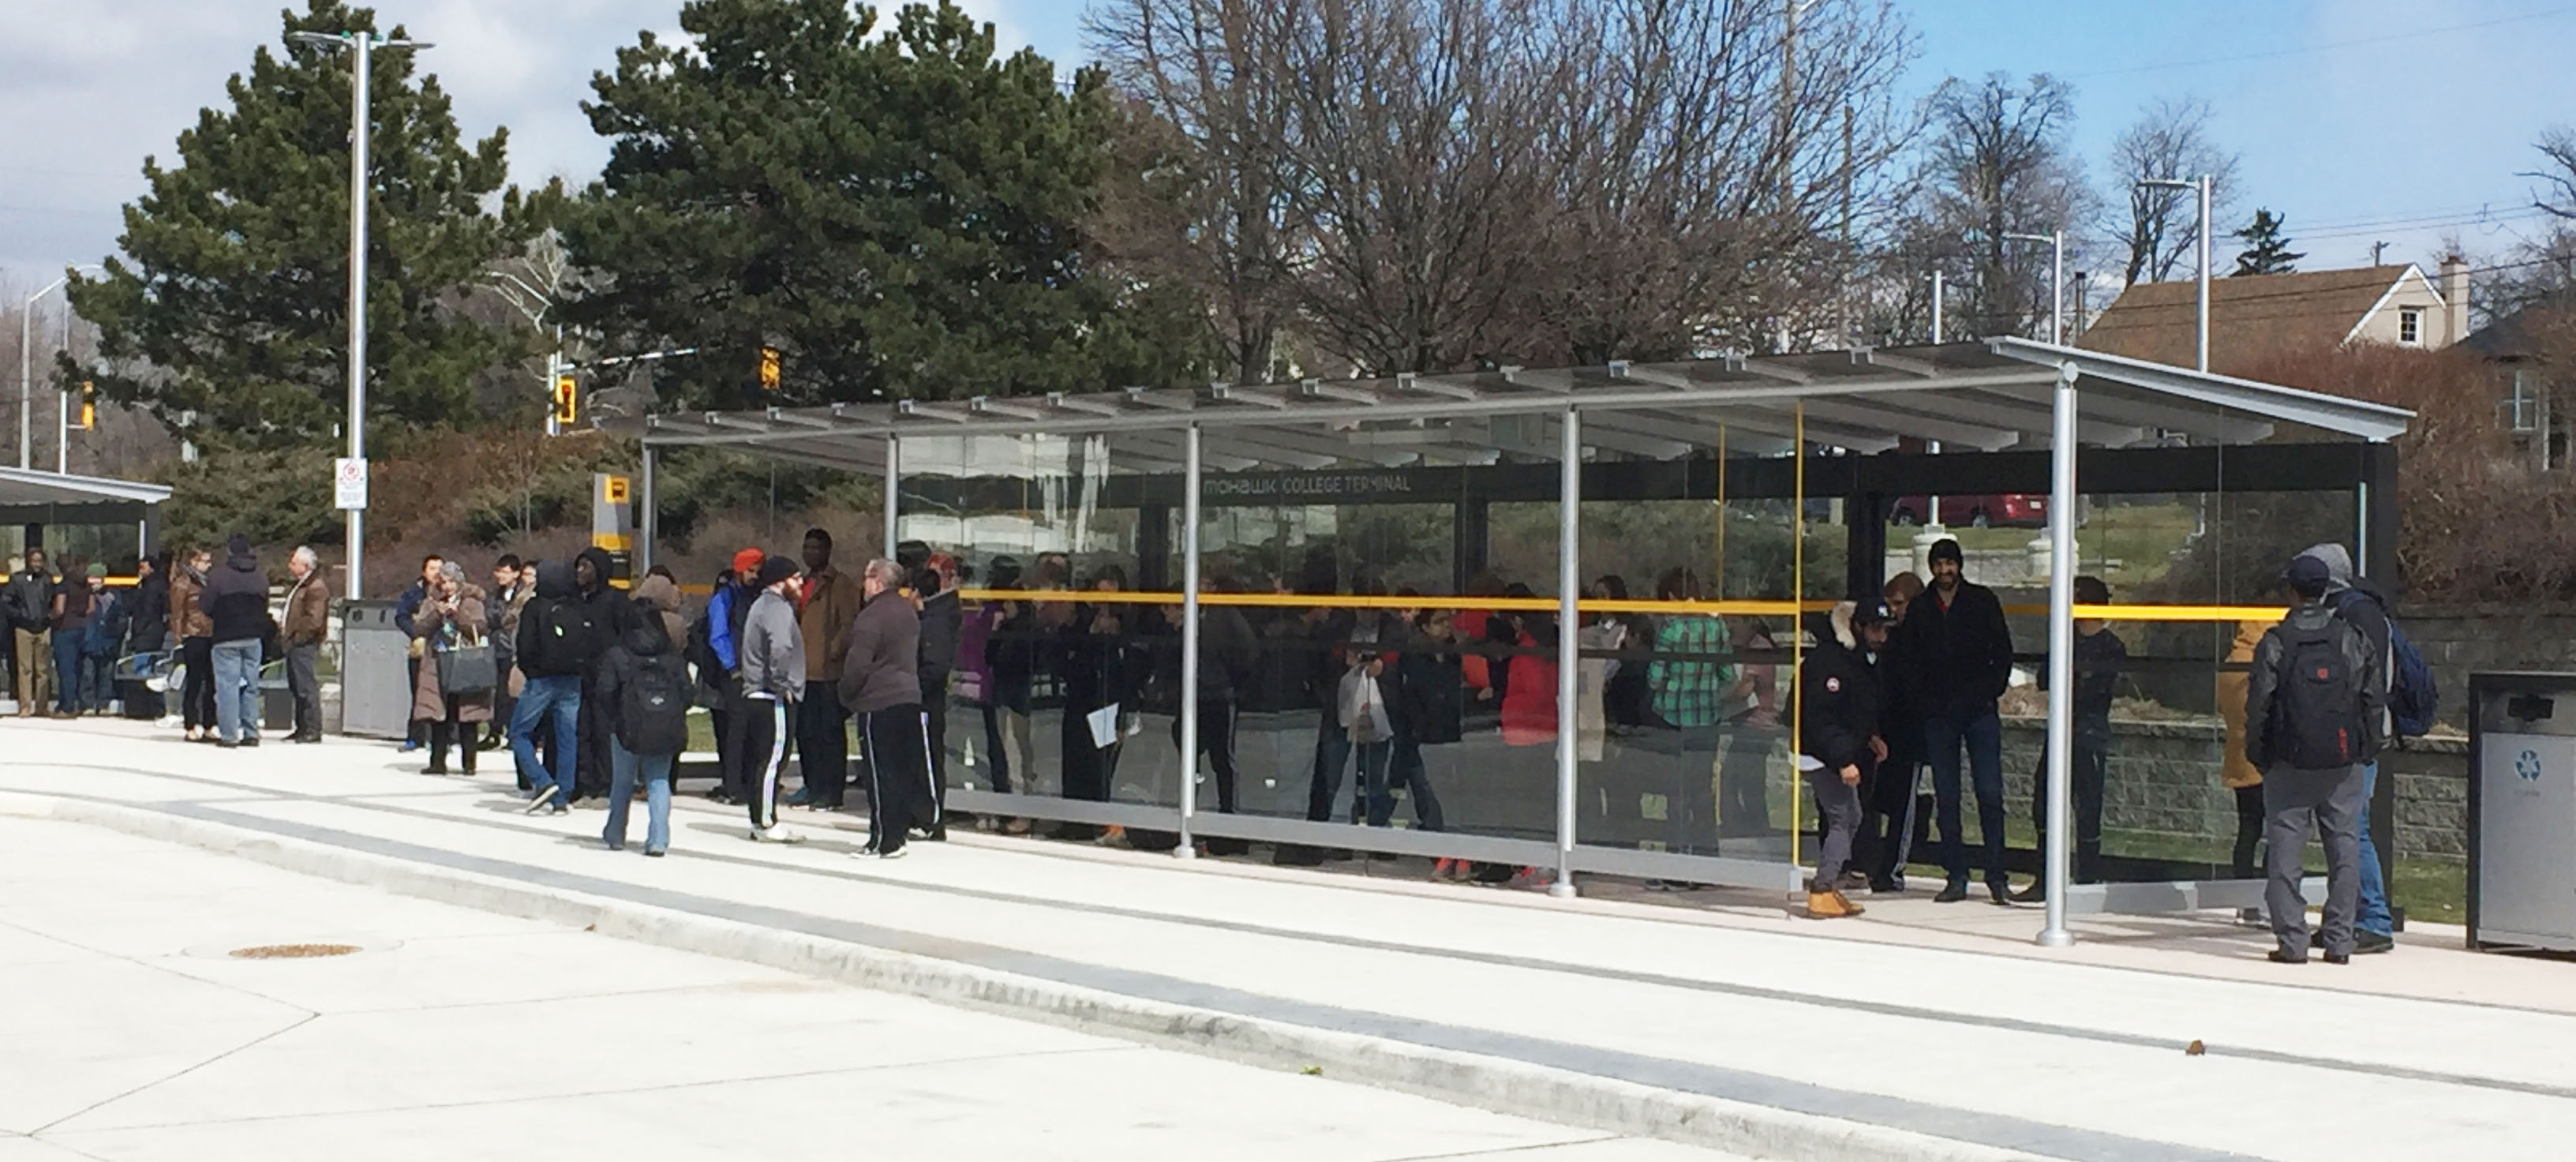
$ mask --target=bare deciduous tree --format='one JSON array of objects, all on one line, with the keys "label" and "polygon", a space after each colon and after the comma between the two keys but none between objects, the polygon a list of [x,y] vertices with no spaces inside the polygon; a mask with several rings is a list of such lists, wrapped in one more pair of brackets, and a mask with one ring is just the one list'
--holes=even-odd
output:
[{"label": "bare deciduous tree", "polygon": [[[1956,330],[1976,334],[2030,334],[2048,314],[2050,259],[2045,247],[2013,245],[2005,235],[2066,230],[2073,248],[2092,204],[2079,161],[2065,143],[2074,119],[2072,86],[2041,73],[2020,84],[2000,72],[1974,82],[1951,79],[1931,98],[1925,180],[1917,199],[1917,231],[1941,254],[1955,254],[1965,267],[1952,301]],[[1955,251],[1946,240],[1963,240]]]},{"label": "bare deciduous tree", "polygon": [[1671,356],[1714,345],[1748,346],[1829,312],[1851,257],[1842,244],[1845,204],[1862,231],[1886,203],[1884,172],[1912,129],[1888,98],[1911,47],[1902,22],[1883,1],[1808,5],[1794,17],[1778,0],[1711,3],[1699,0],[1116,0],[1095,12],[1089,29],[1118,86],[1139,105],[1138,134],[1161,133],[1133,197],[1110,198],[1111,239],[1126,258],[1186,278],[1206,294],[1240,377],[1263,377],[1283,331],[1297,331],[1328,357],[1365,372],[1434,371],[1471,364]]},{"label": "bare deciduous tree", "polygon": [[2125,130],[2113,145],[2102,205],[2121,208],[2107,215],[2102,228],[2125,248],[2124,284],[2170,280],[2193,256],[2198,239],[2196,198],[2189,191],[2142,187],[2137,183],[2151,179],[2188,179],[2206,174],[2213,179],[2213,218],[2219,222],[2233,221],[2239,156],[2216,145],[2209,136],[2212,109],[2204,99],[2156,99],[2141,110],[2138,120]]}]

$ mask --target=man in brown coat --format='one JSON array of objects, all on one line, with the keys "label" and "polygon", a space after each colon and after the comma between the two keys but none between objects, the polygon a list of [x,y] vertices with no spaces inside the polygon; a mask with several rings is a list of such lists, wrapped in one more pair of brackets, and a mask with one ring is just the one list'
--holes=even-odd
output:
[{"label": "man in brown coat", "polygon": [[818,527],[807,531],[801,550],[806,570],[798,619],[806,665],[806,694],[797,707],[796,740],[804,786],[786,800],[787,805],[837,811],[843,804],[848,763],[849,713],[838,696],[836,684],[846,659],[849,630],[865,601],[858,579],[836,568],[831,559],[833,540],[827,531]]},{"label": "man in brown coat", "polygon": [[211,743],[217,741],[212,654],[212,619],[199,605],[212,563],[211,551],[201,547],[189,551],[182,565],[172,571],[169,606],[170,634],[179,642],[185,675],[181,702],[186,739]]},{"label": "man in brown coat", "polygon": [[321,719],[318,684],[315,667],[319,649],[329,630],[329,586],[318,570],[318,554],[309,546],[298,546],[288,561],[293,584],[287,596],[281,638],[286,651],[287,679],[293,702],[294,727],[289,740],[300,744],[321,742]]}]

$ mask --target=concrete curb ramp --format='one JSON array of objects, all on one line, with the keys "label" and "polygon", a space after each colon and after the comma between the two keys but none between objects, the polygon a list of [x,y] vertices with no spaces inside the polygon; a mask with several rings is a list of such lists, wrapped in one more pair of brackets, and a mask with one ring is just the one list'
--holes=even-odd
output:
[{"label": "concrete curb ramp", "polygon": [[514,917],[587,928],[602,934],[1027,1019],[1041,1020],[1269,1068],[1320,1069],[1325,1075],[1499,1112],[1633,1136],[1651,1137],[1756,1157],[1844,1162],[2036,1162],[2042,1155],[1635,1083],[1513,1060],[1163,1002],[888,949],[421,863],[148,810],[58,799],[49,810],[13,810],[222,853],[305,874]]}]

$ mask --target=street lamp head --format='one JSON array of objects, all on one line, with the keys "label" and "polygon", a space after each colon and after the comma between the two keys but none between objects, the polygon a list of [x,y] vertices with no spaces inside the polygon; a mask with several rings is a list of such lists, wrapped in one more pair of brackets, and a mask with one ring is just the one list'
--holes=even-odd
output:
[{"label": "street lamp head", "polygon": [[2135,183],[2140,188],[2194,189],[2198,188],[2199,179],[2141,179]]},{"label": "street lamp head", "polygon": [[339,47],[348,45],[352,39],[346,34],[336,34],[302,31],[287,33],[287,40],[323,47]]},{"label": "street lamp head", "polygon": [[386,49],[428,49],[436,47],[434,43],[429,41],[405,40],[381,40],[376,43],[376,47]]}]

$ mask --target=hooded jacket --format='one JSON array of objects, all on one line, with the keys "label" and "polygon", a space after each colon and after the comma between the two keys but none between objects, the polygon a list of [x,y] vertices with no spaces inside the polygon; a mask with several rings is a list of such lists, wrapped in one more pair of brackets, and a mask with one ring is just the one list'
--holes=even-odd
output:
[{"label": "hooded jacket", "polygon": [[269,582],[245,539],[236,536],[228,546],[228,557],[209,579],[197,602],[211,622],[211,639],[217,643],[259,639],[265,636],[270,624],[266,601]]},{"label": "hooded jacket", "polygon": [[156,652],[162,649],[169,632],[169,611],[170,589],[167,571],[158,569],[138,582],[127,611],[129,626],[127,647],[130,652]]},{"label": "hooded jacket", "polygon": [[[639,619],[601,659],[596,691],[607,726],[620,741],[636,736],[623,716],[623,687],[645,669],[660,669],[670,676],[673,688],[685,690],[688,684],[687,666],[674,639],[666,638],[663,631],[647,620]],[[639,600],[647,600],[644,593],[657,583],[670,589],[676,603],[677,588],[665,579],[654,576],[638,587]]]},{"label": "hooded jacket", "polygon": [[846,652],[846,632],[865,601],[859,579],[829,564],[806,573],[799,616],[809,681],[836,681]]},{"label": "hooded jacket", "polygon": [[594,636],[585,623],[577,641],[566,643],[547,643],[541,640],[550,620],[549,608],[561,604],[580,605],[571,563],[558,560],[547,560],[537,564],[534,593],[520,615],[513,661],[527,678],[580,676],[598,654],[593,650]]},{"label": "hooded jacket", "polygon": [[1800,752],[1821,762],[1829,772],[1853,765],[1866,769],[1873,759],[1869,743],[1880,727],[1879,685],[1875,667],[1860,644],[1852,619],[1855,606],[1845,601],[1814,624],[1816,644],[1804,657],[1800,677]]},{"label": "hooded jacket", "polygon": [[[2246,755],[2246,705],[2251,673],[2223,669],[2215,679],[2217,704],[2224,724],[2227,742],[2222,769],[2222,785],[2232,790],[2260,786],[2263,772]],[[2247,618],[2238,622],[2236,634],[2226,661],[2232,664],[2251,664],[2258,646],[2272,623]]]},{"label": "hooded jacket", "polygon": [[2328,586],[2323,603],[2359,629],[2369,649],[2378,662],[2382,711],[2381,736],[2383,740],[2394,736],[2393,718],[2389,718],[2386,706],[2395,674],[2391,628],[2384,597],[2357,583],[2351,557],[2341,544],[2330,542],[2313,545],[2297,556],[2316,559],[2327,565]]},{"label": "hooded jacket", "polygon": [[[2331,589],[2320,601],[2296,607],[2260,639],[2251,665],[2245,709],[2245,756],[2258,770],[2269,770],[2281,753],[2272,704],[2280,683],[2280,670],[2288,647],[2281,632],[2285,627],[2309,632],[2343,618],[2333,605],[2335,594]],[[2366,630],[2353,623],[2354,632],[2341,636],[2348,661],[2359,683],[2359,715],[2367,735],[2356,749],[2360,762],[2371,762],[2387,739],[2386,670],[2380,659],[2385,656],[2370,645]]]},{"label": "hooded jacket", "polygon": [[746,696],[765,694],[790,703],[802,699],[806,675],[803,640],[793,601],[772,590],[762,589],[746,615],[740,646],[741,689]]},{"label": "hooded jacket", "polygon": [[[668,578],[652,574],[634,589],[632,598],[638,614],[634,628],[658,629],[672,654],[676,656],[688,638],[687,624],[679,613],[680,593],[676,584]],[[621,644],[631,638],[631,633],[618,638]]]},{"label": "hooded jacket", "polygon": [[922,702],[918,668],[920,620],[907,598],[890,588],[866,602],[850,628],[838,693],[846,707],[857,713],[870,713]]},{"label": "hooded jacket", "polygon": [[614,562],[607,550],[595,546],[581,551],[576,559],[591,562],[594,580],[591,587],[581,590],[580,597],[589,613],[594,636],[590,656],[596,659],[623,639],[625,631],[642,620],[631,599],[610,583]]}]

